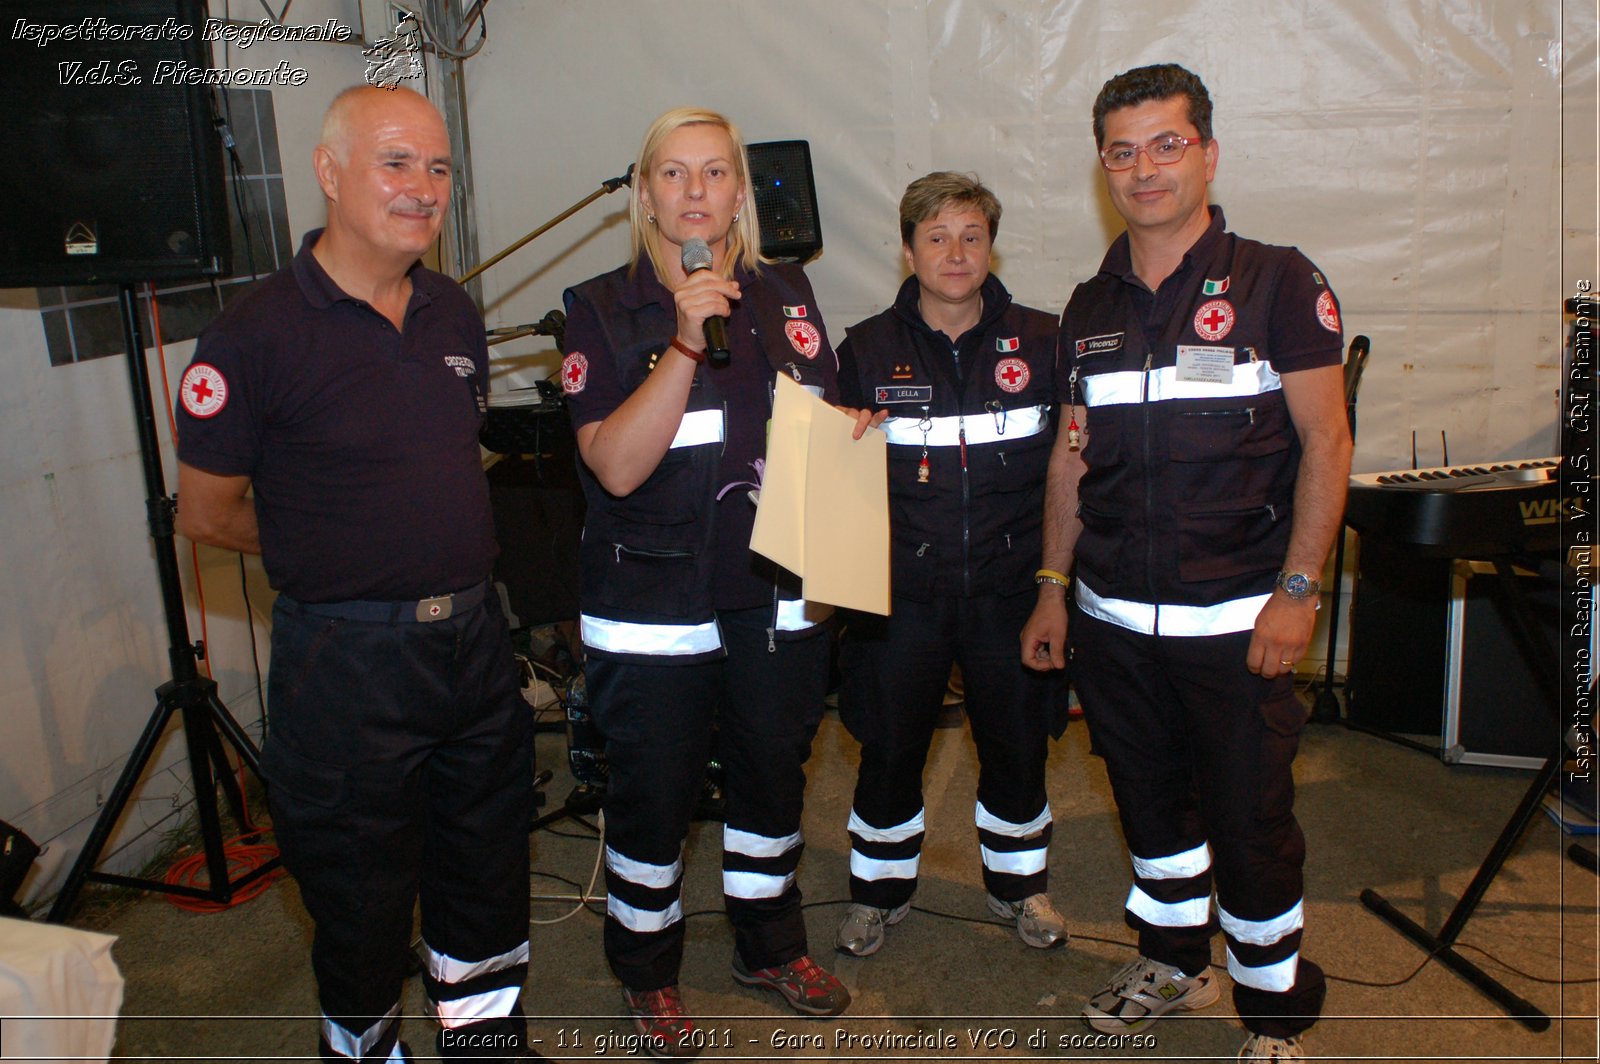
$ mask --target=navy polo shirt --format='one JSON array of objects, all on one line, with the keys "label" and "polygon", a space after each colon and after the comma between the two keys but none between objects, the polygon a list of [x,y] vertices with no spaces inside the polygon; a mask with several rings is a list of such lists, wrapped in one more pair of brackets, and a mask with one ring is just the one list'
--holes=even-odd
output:
[{"label": "navy polo shirt", "polygon": [[488,357],[482,318],[461,287],[418,264],[409,273],[414,288],[400,330],[368,304],[343,293],[310,252],[322,230],[308,232],[294,261],[238,299],[202,333],[177,406],[179,458],[193,467],[220,475],[251,477],[265,567],[271,586],[301,601],[410,600],[461,590],[488,578],[496,552],[491,509],[477,440],[487,392]]}]

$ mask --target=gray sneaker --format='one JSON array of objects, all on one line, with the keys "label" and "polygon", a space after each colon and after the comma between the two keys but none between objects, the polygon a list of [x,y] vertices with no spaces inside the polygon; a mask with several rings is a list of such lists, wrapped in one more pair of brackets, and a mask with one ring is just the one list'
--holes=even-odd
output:
[{"label": "gray sneaker", "polygon": [[1116,974],[1085,1006],[1083,1014],[1090,1026],[1104,1033],[1119,1034],[1140,1032],[1170,1011],[1199,1009],[1215,1002],[1221,993],[1209,969],[1194,976],[1188,976],[1179,968],[1141,956]]},{"label": "gray sneaker", "polygon": [[905,918],[910,908],[909,903],[888,910],[853,902],[848,907],[840,924],[836,937],[836,948],[839,952],[861,957],[870,956],[882,947],[885,937],[885,927],[898,923]]},{"label": "gray sneaker", "polygon": [[1253,1033],[1241,1049],[1237,1057],[1238,1061],[1265,1061],[1274,1062],[1305,1058],[1305,1051],[1298,1037],[1279,1038]]},{"label": "gray sneaker", "polygon": [[1016,902],[1007,902],[990,895],[987,900],[990,910],[997,915],[1015,921],[1019,937],[1030,947],[1044,949],[1066,945],[1069,937],[1064,919],[1055,909],[1048,895],[1041,893]]}]

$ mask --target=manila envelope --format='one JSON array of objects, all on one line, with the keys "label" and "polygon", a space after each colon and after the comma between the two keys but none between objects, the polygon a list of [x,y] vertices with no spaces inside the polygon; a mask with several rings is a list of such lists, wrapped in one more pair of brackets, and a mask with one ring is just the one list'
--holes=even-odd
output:
[{"label": "manila envelope", "polygon": [[760,496],[751,543],[752,549],[802,577],[805,599],[885,615],[890,612],[889,535],[887,491],[887,439],[880,429],[869,429],[860,441],[851,438],[856,420],[779,374]]}]

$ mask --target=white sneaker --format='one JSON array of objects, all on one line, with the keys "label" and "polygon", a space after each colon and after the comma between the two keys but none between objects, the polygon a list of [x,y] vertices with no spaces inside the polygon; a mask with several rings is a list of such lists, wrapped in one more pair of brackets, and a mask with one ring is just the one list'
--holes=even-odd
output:
[{"label": "white sneaker", "polygon": [[1006,902],[989,894],[988,906],[995,914],[1015,921],[1019,937],[1030,947],[1042,949],[1065,945],[1069,937],[1064,919],[1055,909],[1048,895],[1041,892],[1017,902]]},{"label": "white sneaker", "polygon": [[1299,1039],[1294,1037],[1283,1039],[1253,1033],[1240,1050],[1237,1059],[1241,1061],[1281,1061],[1305,1058],[1305,1052]]},{"label": "white sneaker", "polygon": [[1195,976],[1185,975],[1179,968],[1141,956],[1116,974],[1100,992],[1090,999],[1082,1013],[1093,1029],[1110,1034],[1134,1033],[1142,1030],[1170,1011],[1199,1009],[1214,1003],[1221,993],[1208,969]]},{"label": "white sneaker", "polygon": [[886,933],[885,928],[903,920],[909,911],[909,903],[887,910],[859,903],[852,903],[848,907],[836,935],[836,951],[860,957],[870,956],[882,947]]}]

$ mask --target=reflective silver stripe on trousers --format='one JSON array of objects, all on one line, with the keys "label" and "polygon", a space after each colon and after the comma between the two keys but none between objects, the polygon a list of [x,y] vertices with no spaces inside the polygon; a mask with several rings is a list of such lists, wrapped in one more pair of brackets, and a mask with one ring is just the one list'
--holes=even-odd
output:
[{"label": "reflective silver stripe on trousers", "polygon": [[902,842],[925,831],[925,810],[919,810],[915,816],[902,824],[886,828],[877,828],[868,824],[852,809],[847,825],[848,832],[870,842],[889,843]]},{"label": "reflective silver stripe on trousers", "polygon": [[1096,593],[1080,578],[1077,582],[1077,604],[1085,613],[1112,624],[1147,635],[1190,637],[1226,634],[1252,630],[1262,608],[1270,597],[1270,593],[1245,597],[1205,606],[1145,603],[1102,596]]},{"label": "reflective silver stripe on trousers", "polygon": [[795,873],[780,876],[747,871],[734,871],[724,870],[722,874],[724,894],[730,897],[751,900],[781,897],[795,882]]},{"label": "reflective silver stripe on trousers", "polygon": [[1234,916],[1218,906],[1219,921],[1223,931],[1237,940],[1248,944],[1262,946],[1272,945],[1291,933],[1303,927],[1303,901],[1297,901],[1290,909],[1276,917],[1265,921],[1248,921]]},{"label": "reflective silver stripe on trousers", "polygon": [[1206,896],[1172,903],[1161,902],[1152,897],[1135,884],[1130,890],[1125,906],[1128,911],[1155,926],[1170,927],[1200,927],[1208,921],[1210,898]]},{"label": "reflective silver stripe on trousers", "polygon": [[1047,865],[1048,849],[1044,847],[1012,852],[1001,852],[980,844],[980,853],[983,866],[990,871],[1020,876],[1033,875],[1044,871]]},{"label": "reflective silver stripe on trousers", "polygon": [[777,604],[776,619],[776,630],[788,632],[802,631],[822,623],[832,616],[835,608],[831,605],[799,599],[779,599]]},{"label": "reflective silver stripe on trousers", "polygon": [[669,656],[684,656],[710,652],[721,648],[720,632],[715,622],[691,625],[651,624],[619,621],[582,614],[580,618],[581,640],[585,645],[601,651]]},{"label": "reflective silver stripe on trousers", "polygon": [[920,856],[897,860],[887,860],[870,858],[852,849],[850,860],[850,874],[862,880],[873,881],[888,879],[917,879]]},{"label": "reflective silver stripe on trousers", "polygon": [[435,950],[424,941],[427,967],[432,978],[440,983],[461,983],[478,976],[528,962],[530,957],[530,944],[526,941],[513,949],[497,956],[474,962],[463,961]]},{"label": "reflective silver stripe on trousers", "polygon": [[1024,439],[1042,432],[1047,422],[1045,405],[1007,410],[993,413],[983,412],[959,416],[947,416],[924,419],[905,416],[887,418],[881,426],[891,444],[923,446],[924,442],[923,428],[925,421],[928,427],[926,446],[957,446],[960,442],[960,432],[964,421],[968,446],[1011,440]]},{"label": "reflective silver stripe on trousers", "polygon": [[707,409],[687,412],[683,415],[669,449],[724,442],[725,437],[723,413],[720,409]]},{"label": "reflective silver stripe on trousers", "polygon": [[683,866],[681,854],[672,865],[659,865],[633,859],[620,854],[608,845],[605,850],[606,867],[615,874],[628,881],[651,889],[661,889],[673,886],[682,876]]},{"label": "reflective silver stripe on trousers", "polygon": [[[1281,390],[1281,378],[1267,361],[1235,363],[1231,380],[1225,384],[1178,380],[1176,365],[1150,370],[1129,370],[1079,376],[1079,383],[1086,405],[1090,407],[1138,403],[1146,399],[1150,402],[1255,396]],[[1145,377],[1149,377],[1147,393],[1145,387]]]},{"label": "reflective silver stripe on trousers", "polygon": [[1174,855],[1152,858],[1142,858],[1130,852],[1130,857],[1136,874],[1141,878],[1151,880],[1190,878],[1206,871],[1211,867],[1211,856],[1206,842],[1191,849]]},{"label": "reflective silver stripe on trousers", "polygon": [[757,858],[776,858],[800,845],[803,840],[801,832],[796,832],[788,836],[777,838],[763,836],[750,832],[724,826],[723,832],[723,850]]},{"label": "reflective silver stripe on trousers", "polygon": [[[868,881],[891,879],[915,879],[918,875],[920,854],[909,858],[892,860],[875,858],[863,854],[852,845],[850,860],[851,876]],[[887,828],[877,828],[868,824],[852,809],[847,826],[849,833],[865,841],[879,843],[894,843],[903,842],[925,831],[925,809],[920,811],[912,818],[900,824]]]},{"label": "reflective silver stripe on trousers", "polygon": [[1227,966],[1230,976],[1236,983],[1269,992],[1286,992],[1293,988],[1297,976],[1298,952],[1282,961],[1258,968],[1247,967],[1238,962],[1231,949],[1227,949]]},{"label": "reflective silver stripe on trousers", "polygon": [[1025,838],[1041,831],[1053,822],[1050,808],[1047,802],[1041,813],[1028,822],[1020,824],[1004,821],[993,814],[980,802],[976,802],[975,815],[975,824],[978,829],[1013,838]]},{"label": "reflective silver stripe on trousers", "polygon": [[401,1003],[397,1002],[386,1014],[359,1036],[352,1033],[327,1016],[323,1015],[322,1026],[323,1037],[335,1053],[358,1060],[366,1055],[381,1039],[388,1026],[398,1018]]},{"label": "reflective silver stripe on trousers", "polygon": [[503,1018],[509,1015],[520,994],[521,986],[517,985],[489,991],[456,999],[433,1003],[436,1016],[443,1028],[452,1029],[487,1019]]},{"label": "reflective silver stripe on trousers", "polygon": [[660,931],[684,919],[680,900],[674,900],[666,910],[658,911],[640,909],[621,901],[612,892],[607,899],[607,914],[629,930],[638,933],[651,933]]}]

